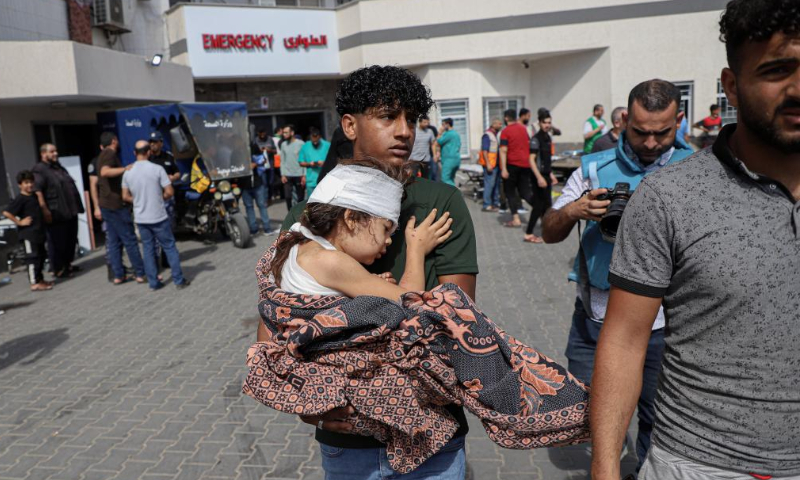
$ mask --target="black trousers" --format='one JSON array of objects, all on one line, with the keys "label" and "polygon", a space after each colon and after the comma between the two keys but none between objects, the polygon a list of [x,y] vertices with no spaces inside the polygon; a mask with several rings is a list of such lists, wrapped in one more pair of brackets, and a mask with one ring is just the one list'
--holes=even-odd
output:
[{"label": "black trousers", "polygon": [[288,210],[290,210],[296,204],[305,200],[305,186],[301,182],[303,177],[286,177],[288,182],[283,185],[284,189],[284,192]]},{"label": "black trousers", "polygon": [[53,272],[57,273],[62,271],[66,268],[70,267],[75,258],[75,252],[77,244],[78,226],[78,217],[67,220],[54,221],[47,226],[47,246],[48,254]]},{"label": "black trousers", "polygon": [[533,195],[531,183],[532,173],[531,168],[525,168],[512,165],[508,165],[507,168],[509,175],[509,179],[503,179],[503,185],[510,212],[512,215],[517,213],[521,208],[523,199],[533,207]]},{"label": "black trousers", "polygon": [[531,179],[533,195],[533,205],[526,231],[527,234],[533,234],[534,227],[538,221],[552,205],[552,188],[550,176],[550,173],[542,173],[547,183],[547,187],[543,188],[539,186],[534,176],[532,175]]},{"label": "black trousers", "polygon": [[47,254],[44,242],[32,242],[29,240],[23,240],[28,275],[30,284],[33,285],[40,283],[44,281],[43,270],[45,259],[47,258]]}]

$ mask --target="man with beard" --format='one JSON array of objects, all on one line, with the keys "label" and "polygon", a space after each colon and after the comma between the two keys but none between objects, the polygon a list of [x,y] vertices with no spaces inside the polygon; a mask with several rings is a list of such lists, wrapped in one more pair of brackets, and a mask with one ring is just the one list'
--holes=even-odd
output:
[{"label": "man with beard", "polygon": [[40,160],[31,170],[35,177],[35,184],[34,188],[46,223],[48,254],[54,275],[58,278],[70,277],[80,268],[72,265],[77,244],[78,228],[78,215],[84,212],[81,196],[72,178],[64,167],[60,163],[55,145],[46,142],[40,148]]},{"label": "man with beard", "polygon": [[[336,94],[336,108],[341,117],[340,127],[347,139],[352,141],[352,158],[370,158],[396,165],[405,163],[411,154],[417,122],[434,105],[429,91],[414,73],[398,67],[377,65],[356,70],[343,80]],[[460,425],[453,439],[440,451],[407,476],[395,473],[388,464],[386,446],[374,438],[349,434],[352,428],[344,419],[353,412],[352,407],[337,408],[322,416],[300,417],[304,422],[317,426],[315,438],[319,442],[323,469],[327,480],[373,480],[381,478],[434,478],[444,480],[464,480],[465,473],[464,437],[469,430],[463,408],[448,404],[447,409]],[[474,300],[478,268],[475,232],[466,204],[459,190],[451,186],[421,178],[416,178],[406,185],[398,225],[406,225],[411,217],[426,218],[433,209],[440,213],[449,212],[454,220],[451,237],[430,254],[425,263],[426,291],[445,283],[455,283]],[[396,235],[384,255],[368,268],[375,274],[391,273],[394,278],[400,278],[406,262],[406,248],[404,235]],[[305,208],[304,201],[291,210],[284,221],[282,230],[287,230],[298,221]],[[258,329],[258,338],[262,340],[270,335],[261,322]]]},{"label": "man with beard", "polygon": [[526,108],[522,108],[519,112],[519,122],[525,127],[529,137],[531,139],[536,132],[535,126],[531,122],[532,114],[530,110]]},{"label": "man with beard", "polygon": [[[638,192],[640,181],[669,164],[679,162],[694,152],[675,136],[684,114],[679,111],[680,91],[674,84],[661,80],[649,80],[638,85],[629,93],[628,112],[623,118],[627,125],[616,148],[582,157],[582,165],[568,180],[560,196],[544,217],[542,226],[543,240],[548,243],[564,241],[579,220],[587,221],[569,280],[577,284],[575,307],[566,350],[569,371],[584,383],[593,385],[593,372],[598,339],[604,324],[609,293],[608,273],[615,244],[600,228],[600,221],[607,212],[611,202],[601,196],[613,190],[619,183],[626,183],[632,191]],[[636,446],[639,463],[643,462],[650,443],[650,434],[653,426],[655,393],[664,345],[664,316],[657,308],[658,318],[647,333],[643,352],[644,368],[638,369],[636,396],[638,400],[638,432]],[[623,435],[616,447],[623,445]]]},{"label": "man with beard", "polygon": [[800,105],[800,7],[796,0],[732,0],[719,22],[729,64],[720,77],[729,102],[738,108],[738,124],[725,125],[713,147],[642,181],[624,213],[608,279],[613,286],[598,350],[590,410],[594,450],[591,478],[598,480],[620,479],[619,447],[636,403],[650,330],[663,301],[668,331],[656,407],[657,414],[652,446],[638,478],[643,480],[800,478],[800,388],[800,328]]}]

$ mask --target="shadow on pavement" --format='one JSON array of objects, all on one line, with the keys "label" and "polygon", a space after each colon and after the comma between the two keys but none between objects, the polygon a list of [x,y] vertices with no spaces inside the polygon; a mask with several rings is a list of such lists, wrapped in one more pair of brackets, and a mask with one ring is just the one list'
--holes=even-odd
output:
[{"label": "shadow on pavement", "polygon": [[34,357],[21,363],[27,365],[34,363],[48,355],[56,348],[69,339],[68,330],[67,328],[54,329],[56,330],[45,331],[34,334],[27,335],[11,340],[0,345],[0,371],[29,357]]},{"label": "shadow on pavement", "polygon": [[196,257],[216,251],[218,247],[215,245],[210,245],[183,251],[179,250],[179,254],[181,262],[187,261]]},{"label": "shadow on pavement", "polygon": [[199,274],[216,270],[216,267],[208,261],[204,261],[196,265],[186,266],[182,265],[182,269],[185,277],[192,281],[193,281],[197,278]]},{"label": "shadow on pavement", "polygon": [[23,301],[25,302],[5,303],[0,303],[0,310],[7,310],[5,311],[22,308],[30,305],[34,303],[35,302],[29,301]]}]

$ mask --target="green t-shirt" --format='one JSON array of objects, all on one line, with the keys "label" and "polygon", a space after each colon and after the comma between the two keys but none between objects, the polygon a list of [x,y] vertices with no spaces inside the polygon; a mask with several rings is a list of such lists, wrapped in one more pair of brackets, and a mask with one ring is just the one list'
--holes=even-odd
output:
[{"label": "green t-shirt", "polygon": [[448,130],[441,135],[437,140],[438,143],[441,147],[441,155],[442,161],[460,161],[461,157],[460,150],[461,152],[461,139],[457,132],[453,130]]},{"label": "green t-shirt", "polygon": [[[439,285],[438,276],[458,274],[478,274],[476,238],[473,223],[465,202],[459,190],[449,185],[420,178],[406,188],[406,197],[402,204],[398,229],[386,254],[366,269],[373,273],[391,272],[395,279],[399,280],[403,274],[406,257],[404,232],[405,226],[412,215],[416,217],[417,222],[424,220],[434,207],[440,214],[448,210],[454,220],[452,227],[453,235],[426,258],[425,264],[426,290],[432,289]],[[334,447],[347,448],[377,448],[385,446],[373,438],[355,435],[340,434],[321,430],[317,430],[315,437],[317,441]],[[463,409],[455,405],[447,405],[447,409],[460,424],[455,436],[466,435],[469,429]],[[300,217],[307,203],[303,202],[298,204],[289,212],[282,225],[281,230],[288,230]]]}]

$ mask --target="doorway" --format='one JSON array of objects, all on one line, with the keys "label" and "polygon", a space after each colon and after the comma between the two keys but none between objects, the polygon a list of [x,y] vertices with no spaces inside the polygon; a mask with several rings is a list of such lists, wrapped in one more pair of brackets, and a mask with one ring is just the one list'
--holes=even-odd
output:
[{"label": "doorway", "polygon": [[314,127],[320,130],[324,136],[325,128],[324,112],[320,111],[315,112],[286,113],[280,114],[250,114],[249,116],[251,127],[251,137],[254,138],[258,129],[264,128],[271,134],[275,133],[276,128],[290,124],[294,125],[295,133],[301,136],[303,140],[308,140],[310,127]]}]

